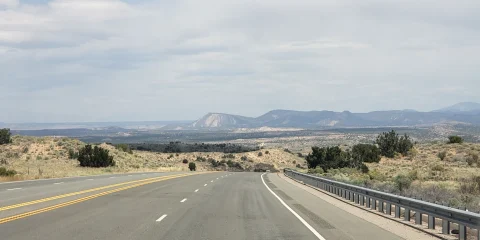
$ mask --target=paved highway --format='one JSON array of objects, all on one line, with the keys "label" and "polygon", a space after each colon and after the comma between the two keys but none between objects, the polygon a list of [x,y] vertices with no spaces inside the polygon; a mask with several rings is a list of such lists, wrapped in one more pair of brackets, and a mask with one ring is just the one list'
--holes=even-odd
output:
[{"label": "paved highway", "polygon": [[73,178],[3,184],[0,184],[0,239],[26,239],[165,239],[298,239],[404,239],[330,204],[286,181],[276,174],[213,172],[215,173],[155,173]]}]

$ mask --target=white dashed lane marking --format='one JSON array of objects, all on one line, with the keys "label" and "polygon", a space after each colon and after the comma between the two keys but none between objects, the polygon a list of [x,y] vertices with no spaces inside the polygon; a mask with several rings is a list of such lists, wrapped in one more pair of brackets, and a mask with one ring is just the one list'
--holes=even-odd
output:
[{"label": "white dashed lane marking", "polygon": [[184,199],[180,201],[182,203],[188,200],[186,199],[188,198],[184,198]]},{"label": "white dashed lane marking", "polygon": [[157,222],[160,222],[161,221],[168,216],[166,215],[168,214],[165,214],[163,215],[159,218],[155,221]]}]

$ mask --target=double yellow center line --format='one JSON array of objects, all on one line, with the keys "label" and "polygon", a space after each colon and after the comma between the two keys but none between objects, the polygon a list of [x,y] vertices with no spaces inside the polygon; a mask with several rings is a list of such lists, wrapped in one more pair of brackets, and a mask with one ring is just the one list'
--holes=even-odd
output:
[{"label": "double yellow center line", "polygon": [[45,212],[64,207],[70,205],[82,202],[102,196],[136,187],[142,186],[148,184],[181,177],[199,174],[201,173],[197,173],[195,174],[181,174],[166,176],[152,178],[133,181],[110,185],[102,187],[90,189],[82,191],[65,194],[47,198],[37,200],[13,205],[2,207],[1,206],[0,211],[3,211],[17,208],[45,202],[68,197],[100,190],[131,184],[133,185],[126,186],[114,189],[84,197],[70,201],[47,207],[16,215],[0,219],[0,224],[31,216],[34,215]]}]

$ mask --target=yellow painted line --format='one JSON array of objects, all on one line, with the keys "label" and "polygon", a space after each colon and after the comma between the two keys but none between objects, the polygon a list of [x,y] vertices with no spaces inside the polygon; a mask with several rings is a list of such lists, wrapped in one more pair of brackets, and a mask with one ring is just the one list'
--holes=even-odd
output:
[{"label": "yellow painted line", "polygon": [[113,193],[148,184],[181,177],[193,175],[198,175],[196,174],[182,174],[184,175],[179,175],[167,176],[167,178],[153,180],[123,187],[99,193],[81,198],[63,203],[47,207],[16,215],[0,219],[0,224],[24,218],[41,213],[68,206],[71,205],[89,200]]},{"label": "yellow painted line", "polygon": [[0,211],[3,211],[17,208],[45,202],[59,199],[77,195],[102,190],[119,186],[141,182],[148,181],[156,179],[160,179],[171,176],[182,176],[186,174],[177,174],[175,175],[171,175],[144,179],[126,182],[110,185],[105,186],[81,191],[55,196],[37,200],[27,202],[8,206],[2,207],[0,207]]}]

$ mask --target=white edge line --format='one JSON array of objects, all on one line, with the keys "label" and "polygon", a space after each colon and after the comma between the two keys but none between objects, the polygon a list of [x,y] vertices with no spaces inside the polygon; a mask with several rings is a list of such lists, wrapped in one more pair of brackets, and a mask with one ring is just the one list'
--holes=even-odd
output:
[{"label": "white edge line", "polygon": [[213,180],[210,181],[213,182]]},{"label": "white edge line", "polygon": [[90,181],[95,179],[86,179],[89,181]]},{"label": "white edge line", "polygon": [[197,189],[193,192],[198,192],[200,190],[198,189]]},{"label": "white edge line", "polygon": [[23,188],[13,188],[11,189],[7,189],[8,191],[15,190],[19,190]]},{"label": "white edge line", "polygon": [[188,199],[186,198],[182,199],[180,202],[182,203],[186,201]]},{"label": "white edge line", "polygon": [[204,184],[204,186],[207,186],[207,184]]},{"label": "white edge line", "polygon": [[65,183],[63,182],[58,182],[53,184],[55,184],[56,185]]},{"label": "white edge line", "polygon": [[155,221],[157,222],[160,222],[161,221],[168,216],[166,215],[168,214],[165,214],[163,215],[159,218]]},{"label": "white edge line", "polygon": [[276,194],[268,187],[263,178],[263,174],[264,175],[267,173],[263,173],[261,176],[261,179],[266,188],[279,200],[282,205],[286,208],[301,222],[319,239],[322,240],[327,240],[322,236],[309,224],[300,216],[292,209]]}]

